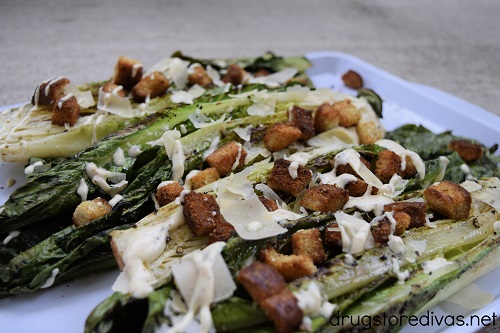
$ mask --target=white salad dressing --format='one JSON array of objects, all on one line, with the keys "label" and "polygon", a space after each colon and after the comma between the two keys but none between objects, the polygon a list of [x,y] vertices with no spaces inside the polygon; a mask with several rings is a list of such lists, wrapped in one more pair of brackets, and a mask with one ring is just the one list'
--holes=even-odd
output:
[{"label": "white salad dressing", "polygon": [[26,176],[32,174],[37,166],[42,166],[43,164],[43,162],[42,161],[38,161],[26,167],[24,172]]},{"label": "white salad dressing", "polygon": [[87,199],[89,188],[84,178],[80,178],[80,183],[77,189],[77,193],[81,198],[82,202],[86,200],[88,200]]},{"label": "white salad dressing", "polygon": [[19,236],[20,235],[20,231],[11,231],[6,237],[3,241],[2,243],[3,245],[7,245],[11,240]]},{"label": "white salad dressing", "polygon": [[128,156],[132,157],[136,157],[140,155],[142,152],[140,146],[136,145],[132,145],[128,150]]},{"label": "white salad dressing", "polygon": [[51,275],[40,288],[42,289],[50,287],[54,284],[56,276],[57,276],[60,271],[59,268],[56,268],[52,270]]},{"label": "white salad dressing", "polygon": [[401,169],[403,172],[406,168],[406,156],[410,157],[411,160],[417,171],[420,180],[424,179],[425,175],[425,165],[421,157],[416,153],[410,150],[406,149],[397,143],[391,140],[385,139],[374,142],[378,145],[392,151],[398,155],[401,159]]}]

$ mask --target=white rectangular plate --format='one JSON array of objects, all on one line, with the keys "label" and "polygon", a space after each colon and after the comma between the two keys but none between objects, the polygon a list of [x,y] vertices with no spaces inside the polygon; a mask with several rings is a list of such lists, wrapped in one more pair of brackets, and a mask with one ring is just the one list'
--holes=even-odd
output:
[{"label": "white rectangular plate", "polygon": [[[384,99],[384,112],[383,125],[390,130],[407,123],[421,124],[437,133],[451,129],[457,134],[476,139],[488,146],[500,141],[500,118],[472,104],[433,88],[410,83],[347,54],[332,52],[319,52],[307,55],[314,65],[308,72],[317,87],[327,87],[353,94],[356,92],[345,87],[339,77],[348,70],[355,70],[364,78],[365,86],[377,92]],[[94,307],[112,293],[110,288],[119,271],[111,271],[49,288],[33,294],[0,299],[0,321],[3,332],[82,332],[86,318]],[[495,300],[478,311],[457,310],[443,303],[431,310],[436,315],[460,314],[467,316],[472,314],[479,315],[491,315],[500,308],[500,284],[497,283],[496,276],[500,276],[500,267],[476,281],[480,289],[495,295]],[[3,203],[14,189],[24,182],[24,175],[22,165],[11,163],[0,163],[0,202]],[[463,333],[476,331],[479,327],[447,327],[443,326],[425,327],[427,333],[442,332],[450,333],[459,331]],[[407,327],[401,331],[405,333],[422,332],[422,327]],[[18,180],[14,186],[7,188],[7,181],[10,178]]]}]

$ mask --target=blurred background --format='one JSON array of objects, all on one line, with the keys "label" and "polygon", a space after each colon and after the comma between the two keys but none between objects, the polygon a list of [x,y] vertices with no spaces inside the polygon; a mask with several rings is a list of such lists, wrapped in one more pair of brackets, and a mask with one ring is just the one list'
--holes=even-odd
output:
[{"label": "blurred background", "polygon": [[295,0],[264,0],[242,1],[207,0],[203,1],[187,0],[122,1],[88,0],[71,1],[59,0],[0,0],[0,7],[0,106],[28,101],[38,83],[51,77],[62,75],[67,76],[74,83],[103,80],[111,77],[118,55],[139,59],[146,68],[177,50],[198,57],[256,56],[269,49],[280,55],[294,55],[326,50],[349,53],[407,80],[433,86],[462,98],[500,115],[500,1],[484,0],[425,0],[371,1],[351,0],[336,1],[328,0],[299,1]]}]

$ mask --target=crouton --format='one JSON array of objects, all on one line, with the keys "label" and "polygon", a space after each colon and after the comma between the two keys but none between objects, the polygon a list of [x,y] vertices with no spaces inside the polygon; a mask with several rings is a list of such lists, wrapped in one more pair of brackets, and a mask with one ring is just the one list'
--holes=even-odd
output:
[{"label": "crouton", "polygon": [[342,250],[343,245],[342,244],[342,239],[340,230],[338,225],[335,221],[333,223],[325,228],[324,233],[324,243],[325,247],[331,252],[334,253],[340,253]]},{"label": "crouton", "polygon": [[111,82],[124,87],[125,89],[130,90],[133,86],[139,82],[142,77],[143,71],[143,67],[141,63],[137,60],[122,56],[120,56],[114,68],[114,73],[110,81]]},{"label": "crouton", "polygon": [[278,205],[275,200],[270,199],[260,196],[259,199],[264,206],[265,206],[267,210],[271,212],[276,210],[279,208]]},{"label": "crouton", "polygon": [[349,195],[348,191],[335,185],[327,184],[324,184],[313,187],[306,190],[301,200],[301,205],[308,210],[324,212],[334,212],[339,210],[343,208],[343,207],[349,199]]},{"label": "crouton", "polygon": [[275,162],[273,167],[267,179],[267,184],[272,190],[296,197],[301,191],[307,187],[312,178],[310,170],[303,166],[299,165],[297,172],[297,176],[294,180],[291,176],[289,169],[291,162],[282,158],[278,158]]},{"label": "crouton", "polygon": [[[372,230],[373,237],[376,244],[386,244],[389,240],[389,236],[391,235],[392,223],[390,219],[384,216]],[[401,211],[396,211],[393,213],[393,217],[396,223],[393,235],[398,236],[403,234],[405,230],[409,227],[411,219],[409,215]]]},{"label": "crouton", "polygon": [[235,141],[233,141],[221,147],[220,147],[211,154],[206,158],[206,162],[212,167],[216,168],[221,176],[225,176],[235,169],[244,165],[245,158],[247,154],[240,144]]},{"label": "crouton", "polygon": [[131,93],[133,97],[136,102],[144,102],[148,98],[154,98],[163,95],[169,87],[170,83],[168,79],[160,72],[156,71],[156,72],[146,76],[135,85],[132,90]]},{"label": "crouton", "polygon": [[264,299],[260,304],[266,315],[269,318],[273,321],[277,333],[290,333],[296,330],[302,322],[303,318],[303,311],[298,305],[298,301],[290,290],[285,288],[279,292],[272,295]]},{"label": "crouton", "polygon": [[254,261],[252,264],[240,270],[237,274],[237,279],[243,286],[251,296],[254,302],[261,303],[266,298],[281,291],[286,288],[286,284],[282,275],[273,267],[259,261]]},{"label": "crouton", "polygon": [[275,124],[269,129],[267,131],[263,139],[264,144],[269,151],[274,152],[285,148],[300,138],[302,134],[300,130],[291,123],[287,122],[280,122]]},{"label": "crouton", "polygon": [[303,109],[297,106],[293,106],[288,109],[288,118],[291,123],[301,131],[301,135],[298,139],[304,141],[312,138],[315,134],[314,124],[313,117],[313,112],[310,110]]},{"label": "crouton", "polygon": [[347,87],[354,89],[360,89],[363,87],[364,83],[362,77],[356,72],[352,70],[348,71],[341,76],[342,80]]},{"label": "crouton", "polygon": [[226,83],[230,83],[236,86],[243,83],[247,74],[245,70],[239,66],[235,64],[230,64],[232,65],[228,66],[226,74],[223,76],[222,81]]},{"label": "crouton", "polygon": [[51,119],[51,123],[54,125],[64,126],[65,124],[69,124],[69,126],[75,125],[80,116],[80,106],[78,103],[77,99],[74,95],[70,93],[59,99],[59,100],[55,105],[52,114]]},{"label": "crouton", "polygon": [[207,87],[211,85],[212,84],[212,80],[207,73],[207,72],[203,66],[199,65],[190,68],[188,77],[188,80],[189,84],[193,85],[197,84],[203,87]]},{"label": "crouton", "polygon": [[472,142],[468,140],[463,139],[451,140],[448,145],[448,149],[456,151],[463,160],[467,162],[471,162],[479,160],[483,155],[483,149],[481,145]]},{"label": "crouton", "polygon": [[394,174],[398,174],[401,169],[401,158],[397,154],[389,150],[385,150],[381,152],[376,160],[374,173],[383,183],[387,184],[390,180]]},{"label": "crouton", "polygon": [[458,220],[466,219],[469,215],[471,207],[471,196],[469,192],[460,185],[450,181],[445,180],[437,184],[430,186],[424,190],[423,196],[426,203],[431,209],[451,219]]},{"label": "crouton", "polygon": [[[368,184],[364,181],[360,179],[359,180],[350,182],[345,185],[345,190],[348,192],[349,196],[356,197],[360,197],[364,195],[368,189]],[[372,187],[370,194],[374,195],[378,193],[378,189],[376,187]]]},{"label": "crouton", "polygon": [[373,144],[384,137],[385,133],[384,129],[382,128],[380,124],[377,124],[373,121],[360,121],[356,126],[356,131],[358,135],[360,144]]},{"label": "crouton", "polygon": [[298,255],[306,255],[310,257],[315,265],[322,264],[326,259],[326,255],[322,243],[321,234],[318,229],[305,229],[295,232],[292,236],[292,250],[293,254]]},{"label": "crouton", "polygon": [[87,200],[80,203],[76,208],[73,214],[73,222],[76,227],[80,227],[85,225],[93,221],[98,218],[103,216],[111,212],[112,208],[110,204],[104,199],[100,198],[96,198],[92,200]]},{"label": "crouton", "polygon": [[111,82],[107,82],[102,86],[102,90],[107,93],[113,93],[120,97],[126,97],[126,94],[123,88],[123,86],[115,84],[116,83]]},{"label": "crouton", "polygon": [[137,84],[141,80],[143,72],[143,68],[141,63],[137,60],[121,56],[120,56],[115,66],[115,70],[112,82],[118,85],[122,85],[125,89],[129,90]]},{"label": "crouton", "polygon": [[236,233],[235,229],[231,224],[227,222],[222,218],[221,219],[217,224],[216,228],[209,234],[209,242],[210,244],[215,242],[222,241],[226,241],[232,236],[236,235]]},{"label": "crouton", "polygon": [[158,188],[156,192],[155,197],[159,205],[162,206],[166,205],[171,202],[173,202],[176,198],[180,196],[182,191],[183,191],[183,187],[177,182],[174,182],[167,184]]},{"label": "crouton", "polygon": [[218,170],[214,167],[210,167],[199,172],[190,178],[191,188],[193,190],[195,190],[204,186],[212,183],[220,179],[220,175]]},{"label": "crouton", "polygon": [[285,255],[278,253],[274,248],[270,247],[261,252],[261,258],[265,263],[274,267],[284,277],[285,281],[289,282],[302,277],[309,276],[318,271],[310,256],[304,255]]},{"label": "crouton", "polygon": [[339,113],[339,125],[343,127],[349,127],[356,126],[360,119],[361,115],[360,111],[353,105],[351,99],[344,99],[344,100],[334,103],[333,106]]},{"label": "crouton", "polygon": [[188,226],[195,236],[202,236],[210,234],[217,226],[221,221],[220,207],[213,196],[192,191],[184,196],[183,209],[183,213]]},{"label": "crouton", "polygon": [[394,202],[396,203],[389,204],[384,206],[384,212],[392,212],[390,211],[399,212],[404,212],[410,216],[410,222],[409,227],[414,228],[420,227],[426,224],[426,211],[424,202]]},{"label": "crouton", "polygon": [[271,74],[267,69],[261,68],[262,69],[258,69],[254,74],[254,77],[260,77],[267,76]]},{"label": "crouton", "polygon": [[339,125],[340,117],[340,113],[337,108],[332,105],[327,103],[324,103],[319,106],[314,115],[314,128],[316,133],[321,133],[327,131],[336,127]]},{"label": "crouton", "polygon": [[70,80],[64,77],[58,77],[44,82],[37,86],[31,101],[32,105],[54,105],[61,97],[65,95],[65,88],[70,82]]},{"label": "crouton", "polygon": [[405,156],[405,168],[404,170],[400,170],[398,174],[403,178],[406,179],[413,178],[416,176],[417,172],[416,168],[413,163],[412,159],[408,156]]}]

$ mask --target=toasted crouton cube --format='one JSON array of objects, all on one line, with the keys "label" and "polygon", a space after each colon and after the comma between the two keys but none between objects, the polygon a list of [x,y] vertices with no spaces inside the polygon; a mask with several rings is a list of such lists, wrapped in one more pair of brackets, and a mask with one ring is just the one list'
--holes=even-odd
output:
[{"label": "toasted crouton cube", "polygon": [[394,174],[398,174],[401,169],[401,158],[397,154],[392,151],[388,150],[383,150],[379,155],[375,163],[375,169],[374,173],[384,184],[388,183]]},{"label": "toasted crouton cube", "polygon": [[278,205],[275,200],[270,199],[260,196],[259,199],[264,206],[265,206],[267,210],[271,212],[276,210],[279,208]]},{"label": "toasted crouton cube", "polygon": [[173,182],[168,184],[167,184],[157,189],[155,196],[158,203],[161,206],[167,205],[168,203],[173,202],[176,198],[180,196],[182,191],[183,191],[183,187],[177,182]]},{"label": "toasted crouton cube", "polygon": [[218,170],[216,168],[210,167],[199,172],[190,178],[191,185],[191,189],[194,190],[198,189],[204,186],[212,183],[220,179],[220,175]]},{"label": "toasted crouton cube", "polygon": [[123,86],[115,84],[116,83],[111,82],[107,82],[102,86],[102,90],[107,93],[112,93],[120,97],[126,97],[125,90],[124,92]]},{"label": "toasted crouton cube", "polygon": [[[349,164],[341,164],[336,167],[336,174],[339,175],[347,173],[356,176],[354,177],[360,178],[359,176]],[[370,162],[366,160],[362,155],[360,159],[363,164],[369,169],[371,168]],[[335,168],[335,160],[331,160],[330,163],[332,168]]]},{"label": "toasted crouton cube", "polygon": [[311,138],[315,135],[314,123],[313,118],[313,111],[304,109],[297,106],[293,106],[288,109],[288,118],[291,123],[301,131],[301,135],[298,140],[307,140]]},{"label": "toasted crouton cube", "polygon": [[[367,191],[368,189],[368,184],[364,181],[360,179],[359,180],[350,182],[345,185],[345,191],[346,189],[349,195],[349,196],[356,197],[360,197],[364,195]],[[374,195],[378,193],[378,189],[376,187],[372,187],[370,192],[373,196]]]},{"label": "toasted crouton cube", "polygon": [[210,234],[217,226],[221,221],[220,207],[213,196],[192,191],[184,196],[183,209],[183,213],[186,221],[191,231],[197,236],[202,236]]},{"label": "toasted crouton cube", "polygon": [[414,228],[420,227],[426,224],[426,220],[425,222],[426,216],[426,211],[424,202],[394,202],[396,203],[389,204],[384,206],[384,212],[392,212],[390,211],[399,212],[403,212],[410,216],[410,222],[409,227]]},{"label": "toasted crouton cube", "polygon": [[52,114],[51,123],[55,125],[64,126],[65,124],[69,124],[69,127],[75,125],[80,116],[80,107],[78,103],[77,98],[71,93],[59,99],[59,100],[55,105]]},{"label": "toasted crouton cube", "polygon": [[192,85],[198,84],[199,85],[203,87],[207,87],[211,85],[212,84],[212,80],[207,73],[207,72],[203,66],[199,65],[190,68],[190,72],[188,76],[188,82]]},{"label": "toasted crouton cube", "polygon": [[277,293],[286,288],[286,284],[282,275],[273,267],[259,261],[254,261],[252,264],[240,270],[237,274],[237,279],[247,291],[255,302],[260,304],[269,296]]},{"label": "toasted crouton cube", "polygon": [[[386,244],[389,240],[391,233],[392,227],[392,223],[389,218],[384,216],[372,230],[373,237],[376,244]],[[405,230],[409,227],[410,223],[410,216],[404,212],[398,211],[393,212],[393,217],[395,221],[394,231],[393,235],[399,236],[403,234]]]},{"label": "toasted crouton cube", "polygon": [[226,74],[223,76],[222,81],[226,83],[230,83],[236,86],[243,83],[247,74],[245,70],[239,66],[235,64],[230,64],[232,65],[228,66]]},{"label": "toasted crouton cube", "polygon": [[225,221],[221,218],[221,221],[218,222],[216,227],[209,235],[209,242],[210,244],[215,242],[222,241],[226,241],[232,236],[236,235],[236,232],[234,227],[229,223]]},{"label": "toasted crouton cube", "polygon": [[291,162],[282,158],[278,158],[275,162],[270,174],[267,179],[267,185],[276,192],[279,192],[296,197],[301,191],[307,187],[312,178],[310,170],[303,166],[299,165],[297,172],[297,177],[293,179],[289,170]]},{"label": "toasted crouton cube", "polygon": [[385,134],[385,130],[381,126],[380,124],[377,124],[373,121],[360,121],[356,126],[356,131],[358,135],[360,144],[373,144],[377,141],[383,138]]},{"label": "toasted crouton cube", "polygon": [[363,87],[364,83],[362,77],[356,72],[352,70],[348,71],[342,75],[342,80],[347,87],[354,89],[360,89]]},{"label": "toasted crouton cube", "polygon": [[112,208],[110,204],[104,199],[100,198],[96,198],[94,199],[81,202],[76,208],[73,214],[73,222],[75,226],[80,227],[85,225],[93,221],[98,218],[103,216],[111,212]]},{"label": "toasted crouton cube", "polygon": [[293,254],[298,255],[306,255],[310,257],[315,265],[322,264],[326,259],[326,255],[322,243],[321,234],[318,229],[304,229],[298,231],[292,235],[292,248]]},{"label": "toasted crouton cube", "polygon": [[64,77],[58,77],[44,82],[39,85],[36,89],[31,101],[32,105],[54,105],[61,97],[65,95],[65,88],[70,82],[70,80]]},{"label": "toasted crouton cube", "polygon": [[247,154],[240,144],[235,141],[233,141],[221,147],[220,147],[211,154],[206,158],[207,163],[212,167],[216,168],[221,176],[225,176],[235,169],[244,165],[245,158]]},{"label": "toasted crouton cube", "polygon": [[356,126],[360,119],[361,115],[360,111],[355,107],[350,99],[346,99],[341,101],[340,101],[333,104],[333,107],[338,110],[339,114],[339,125],[343,127],[349,127]]},{"label": "toasted crouton cube", "polygon": [[400,170],[399,173],[400,176],[405,179],[413,178],[416,176],[417,172],[416,168],[413,163],[412,159],[408,156],[405,156],[405,168],[404,170]]},{"label": "toasted crouton cube", "polygon": [[314,115],[314,127],[316,133],[321,133],[327,131],[336,127],[339,125],[340,118],[340,114],[337,108],[335,108],[332,104],[324,103],[319,106]]},{"label": "toasted crouton cube", "polygon": [[116,65],[115,66],[115,72],[113,77],[112,82],[118,85],[122,85],[125,89],[129,90],[134,86],[141,80],[143,72],[143,68],[141,63],[137,60],[136,60],[122,56],[120,56]]},{"label": "toasted crouton cube", "polygon": [[301,205],[308,210],[324,212],[334,212],[341,209],[346,203],[349,199],[348,191],[335,185],[327,184],[324,184],[313,187],[306,190],[301,200]]},{"label": "toasted crouton cube", "polygon": [[432,209],[451,219],[458,220],[466,219],[469,215],[471,207],[471,196],[469,192],[460,185],[450,181],[446,180],[434,185],[430,186],[423,191],[424,198],[427,205]]},{"label": "toasted crouton cube", "polygon": [[260,303],[265,315],[273,321],[277,333],[290,333],[297,330],[303,319],[303,311],[298,305],[298,301],[290,290],[285,288],[279,292],[272,295],[266,298]]},{"label": "toasted crouton cube", "polygon": [[302,277],[309,276],[318,271],[310,256],[304,255],[285,255],[278,253],[274,248],[270,247],[260,252],[261,254],[262,260],[267,264],[272,266],[277,269],[280,274],[285,278],[285,281],[289,282]]},{"label": "toasted crouton cube", "polygon": [[483,149],[480,145],[464,139],[459,139],[455,140],[449,141],[448,148],[457,152],[462,159],[467,162],[471,162],[479,160],[483,155]]},{"label": "toasted crouton cube", "polygon": [[140,102],[144,102],[148,98],[154,98],[163,95],[170,85],[170,83],[163,73],[156,71],[155,72],[145,77],[138,82],[133,88],[131,92],[133,97],[135,101]]},{"label": "toasted crouton cube", "polygon": [[342,239],[340,230],[338,225],[335,221],[333,223],[326,228],[325,227],[324,234],[324,242],[325,246],[330,252],[335,253],[340,253],[342,250],[343,245],[342,244]]},{"label": "toasted crouton cube", "polygon": [[285,148],[299,139],[302,134],[300,130],[291,123],[287,122],[281,122],[273,125],[266,133],[263,139],[264,144],[269,151],[274,152]]}]

